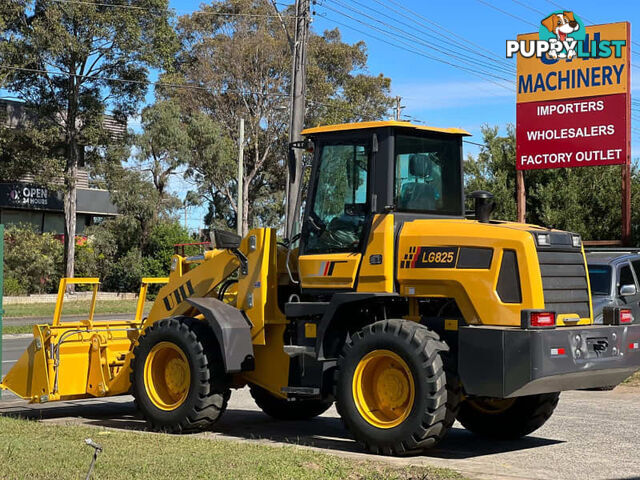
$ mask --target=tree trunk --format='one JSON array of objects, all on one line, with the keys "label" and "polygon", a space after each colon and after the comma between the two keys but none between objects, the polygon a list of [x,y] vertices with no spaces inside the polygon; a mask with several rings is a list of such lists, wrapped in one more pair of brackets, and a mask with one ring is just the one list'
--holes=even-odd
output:
[{"label": "tree trunk", "polygon": [[[73,139],[69,144],[67,160],[67,165],[65,171],[64,212],[65,221],[64,236],[64,253],[65,277],[69,278],[74,277],[75,243],[76,221],[76,201],[77,193],[76,184],[78,165],[78,159],[79,155],[77,142]],[[69,287],[69,292],[73,289]]]}]

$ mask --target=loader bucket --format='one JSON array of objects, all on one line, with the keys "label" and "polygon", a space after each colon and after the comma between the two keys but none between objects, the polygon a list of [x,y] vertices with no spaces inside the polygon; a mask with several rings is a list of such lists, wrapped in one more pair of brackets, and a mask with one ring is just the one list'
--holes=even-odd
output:
[{"label": "loader bucket", "polygon": [[[0,388],[8,390],[31,402],[38,402],[118,395],[129,391],[129,365],[133,345],[140,333],[144,305],[148,284],[168,282],[166,278],[143,278],[136,314],[133,321],[123,320],[93,321],[99,279],[95,278],[63,278],[60,283],[58,298],[51,325],[35,325],[33,331],[34,339],[0,384]],[[87,318],[79,321],[62,321],[62,308],[67,284],[88,284],[93,286],[93,296]]]},{"label": "loader bucket", "polygon": [[11,369],[0,384],[0,388],[6,389],[23,398],[36,402],[44,401],[48,400],[49,388],[49,372],[42,333],[41,326],[34,326],[34,339],[17,362]]}]

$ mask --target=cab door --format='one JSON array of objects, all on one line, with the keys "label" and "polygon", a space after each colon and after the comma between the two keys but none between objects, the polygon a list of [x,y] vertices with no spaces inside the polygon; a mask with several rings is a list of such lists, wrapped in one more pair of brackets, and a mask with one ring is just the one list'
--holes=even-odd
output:
[{"label": "cab door", "polygon": [[369,170],[370,162],[370,142],[368,137],[351,135],[348,140],[327,142],[317,141],[316,163],[312,173],[312,181],[303,224],[299,258],[298,257],[301,286],[304,290],[348,290],[354,288],[370,218],[369,188],[370,180]]},{"label": "cab door", "polygon": [[[635,323],[640,317],[640,260],[633,260],[625,263],[618,269],[618,281],[616,287],[616,294],[619,299],[618,304],[631,309]],[[635,293],[628,292],[623,297],[621,290],[621,286],[630,285],[635,287]],[[634,275],[633,275],[628,263],[631,263]]]}]

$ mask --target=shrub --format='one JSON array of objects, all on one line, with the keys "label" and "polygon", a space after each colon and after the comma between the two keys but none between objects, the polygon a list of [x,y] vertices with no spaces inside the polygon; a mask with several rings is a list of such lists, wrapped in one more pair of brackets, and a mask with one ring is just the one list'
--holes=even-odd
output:
[{"label": "shrub", "polygon": [[8,296],[16,296],[25,295],[29,292],[22,286],[18,279],[13,276],[5,275],[3,287],[4,287],[3,295]]},{"label": "shrub", "polygon": [[4,259],[5,277],[8,281],[9,286],[13,291],[25,293],[52,293],[57,291],[57,287],[62,274],[63,244],[51,234],[40,234],[31,226],[27,225],[9,226],[5,231]]}]

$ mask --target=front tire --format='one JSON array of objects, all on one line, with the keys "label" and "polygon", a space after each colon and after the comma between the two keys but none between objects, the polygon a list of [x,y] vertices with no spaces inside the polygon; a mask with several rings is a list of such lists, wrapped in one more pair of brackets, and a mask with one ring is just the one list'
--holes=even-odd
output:
[{"label": "front tire", "polygon": [[268,391],[256,385],[251,384],[250,387],[250,393],[257,405],[263,412],[272,417],[279,420],[291,421],[300,420],[307,420],[320,415],[327,411],[331,407],[332,402],[316,399],[301,399],[289,400],[275,396]]},{"label": "front tire", "polygon": [[152,429],[177,433],[203,430],[218,420],[226,408],[230,394],[222,364],[222,360],[216,342],[210,339],[198,320],[180,317],[162,320],[148,327],[138,341],[131,364],[131,377],[132,391],[136,405]]},{"label": "front tire", "polygon": [[344,422],[354,437],[370,451],[377,454],[397,455],[416,452],[433,447],[445,436],[453,421],[459,400],[452,398],[457,388],[447,388],[447,379],[441,353],[448,351],[448,347],[437,335],[425,326],[409,321],[394,319],[374,323],[357,332],[345,346],[339,359],[336,388],[336,406]]},{"label": "front tire", "polygon": [[505,399],[500,399],[484,397],[469,397],[462,402],[457,418],[465,428],[477,434],[498,439],[514,439],[523,437],[533,432],[539,428],[550,418],[558,403],[560,393],[549,393]]}]

